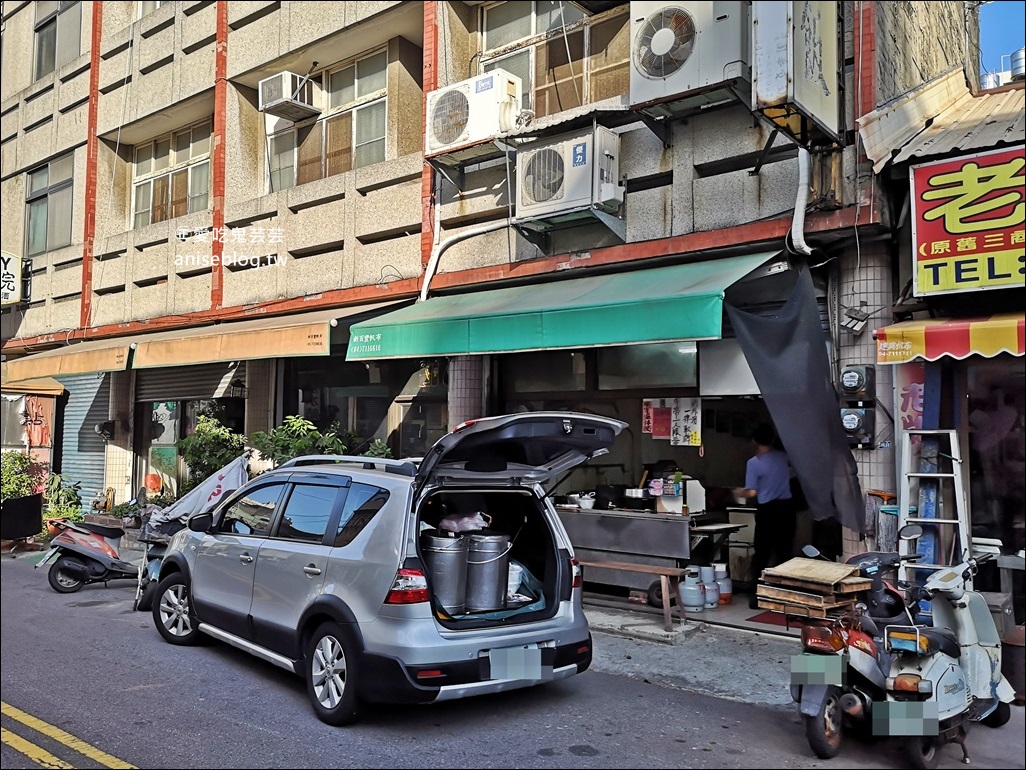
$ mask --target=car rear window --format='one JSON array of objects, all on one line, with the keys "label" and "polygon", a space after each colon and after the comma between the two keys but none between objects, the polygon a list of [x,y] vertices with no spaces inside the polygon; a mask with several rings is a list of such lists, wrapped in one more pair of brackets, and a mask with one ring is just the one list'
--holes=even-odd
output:
[{"label": "car rear window", "polygon": [[389,494],[387,490],[371,485],[360,483],[354,483],[350,486],[333,544],[338,547],[348,545],[367,525],[388,500]]}]

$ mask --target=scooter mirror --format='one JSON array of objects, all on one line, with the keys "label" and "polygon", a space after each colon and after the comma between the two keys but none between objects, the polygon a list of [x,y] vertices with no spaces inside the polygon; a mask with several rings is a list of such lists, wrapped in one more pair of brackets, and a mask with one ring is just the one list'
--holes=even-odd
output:
[{"label": "scooter mirror", "polygon": [[802,553],[809,558],[817,558],[821,557],[821,553],[818,549],[811,545],[805,545],[802,549]]},{"label": "scooter mirror", "polygon": [[916,523],[905,524],[899,531],[898,534],[899,539],[905,541],[915,540],[923,534],[922,526]]}]

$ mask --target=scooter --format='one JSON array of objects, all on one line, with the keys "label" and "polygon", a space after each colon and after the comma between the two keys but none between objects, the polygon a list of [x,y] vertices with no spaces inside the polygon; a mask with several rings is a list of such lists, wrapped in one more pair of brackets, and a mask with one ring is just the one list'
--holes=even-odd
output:
[{"label": "scooter", "polygon": [[983,596],[967,589],[967,582],[977,573],[979,562],[993,557],[988,554],[979,559],[968,557],[958,565],[939,569],[928,577],[922,589],[923,597],[931,601],[934,628],[892,625],[884,630],[884,649],[896,656],[885,681],[886,701],[877,706],[879,719],[874,719],[874,733],[903,737],[902,747],[910,767],[920,769],[937,767],[940,747],[952,741],[961,745],[964,763],[970,763],[965,741],[968,727],[976,721],[991,727],[1000,727],[1009,720],[1014,691],[1001,672],[1002,645],[995,623]]},{"label": "scooter", "polygon": [[[833,618],[803,618],[801,632],[803,653],[792,657],[791,697],[798,704],[809,746],[820,759],[834,758],[839,752],[846,723],[864,724],[871,719],[873,703],[885,700],[885,680],[891,657],[884,653],[880,629],[892,623],[914,623],[918,607],[915,594],[905,593],[883,578],[884,573],[905,561],[913,561],[921,557],[918,553],[902,557],[897,553],[870,552],[853,556],[845,562],[858,567],[860,576],[872,579],[871,589],[853,610]],[[808,558],[823,558],[815,547],[807,546],[802,551]],[[910,529],[906,536],[913,537],[915,531]]]},{"label": "scooter", "polygon": [[48,583],[57,593],[73,593],[79,591],[85,584],[122,579],[137,579],[139,565],[121,560],[119,552],[120,542],[125,533],[121,527],[111,527],[83,522],[73,522],[67,519],[49,519],[47,524],[54,536],[50,542],[50,549],[34,567],[38,568],[52,562],[48,575]]}]

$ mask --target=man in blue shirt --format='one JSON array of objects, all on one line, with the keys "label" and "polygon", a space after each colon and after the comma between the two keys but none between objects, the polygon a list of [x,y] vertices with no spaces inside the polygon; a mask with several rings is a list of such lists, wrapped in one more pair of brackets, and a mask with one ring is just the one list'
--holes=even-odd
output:
[{"label": "man in blue shirt", "polygon": [[[754,498],[757,506],[753,544],[752,574],[757,582],[765,568],[777,565],[791,558],[796,524],[796,513],[791,495],[789,463],[786,454],[781,450],[774,447],[775,433],[771,426],[763,424],[756,428],[752,435],[752,440],[755,445],[755,455],[748,460],[746,466],[745,488],[734,489],[736,495],[750,500]],[[754,588],[750,600],[750,608],[757,608],[756,592]]]}]

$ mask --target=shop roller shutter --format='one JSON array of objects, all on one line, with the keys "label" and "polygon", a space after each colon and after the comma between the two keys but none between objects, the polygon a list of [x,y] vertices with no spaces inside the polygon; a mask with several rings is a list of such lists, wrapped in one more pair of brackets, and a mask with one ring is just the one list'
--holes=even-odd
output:
[{"label": "shop roller shutter", "polygon": [[245,363],[225,362],[224,363],[141,370],[136,370],[136,402],[208,399],[224,396],[231,381],[237,377],[246,380]]},{"label": "shop roller shutter", "polygon": [[102,438],[95,430],[95,425],[108,420],[110,395],[110,374],[91,373],[59,378],[60,383],[66,388],[68,396],[63,413],[63,424],[61,432],[60,471],[70,482],[79,482],[83,507],[87,509],[93,498],[104,490],[105,462],[105,444]]}]

